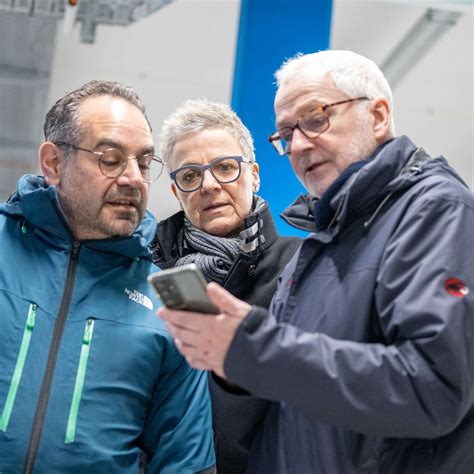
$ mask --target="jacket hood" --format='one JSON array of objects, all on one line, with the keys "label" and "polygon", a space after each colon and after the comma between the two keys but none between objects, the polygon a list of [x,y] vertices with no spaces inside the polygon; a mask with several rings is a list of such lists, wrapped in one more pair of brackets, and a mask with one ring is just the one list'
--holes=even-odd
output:
[{"label": "jacket hood", "polygon": [[337,220],[344,219],[349,212],[363,213],[372,210],[373,213],[369,221],[373,219],[381,206],[394,194],[412,186],[428,176],[435,174],[442,174],[466,185],[456,172],[450,167],[444,157],[431,158],[422,148],[418,148],[405,135],[382,144],[363,165],[356,166],[341,175],[319,199],[308,195],[300,195],[280,216],[289,224],[297,228],[314,232],[318,230],[315,217],[320,207],[329,207],[333,215],[337,213]]},{"label": "jacket hood", "polygon": [[[0,204],[0,213],[15,217],[28,223],[39,229],[57,243],[69,246],[74,239],[68,225],[58,200],[56,186],[47,186],[44,177],[35,175],[24,175],[18,181],[16,190],[5,203]],[[150,212],[146,211],[143,221],[130,237],[125,237],[82,241],[89,247],[104,252],[117,253],[131,258],[143,257],[151,259],[151,253],[148,247],[154,236],[156,228],[156,220]]]},{"label": "jacket hood", "polygon": [[315,208],[320,200],[308,194],[301,194],[279,215],[283,220],[291,226],[304,231],[316,232],[317,229],[314,214]]}]

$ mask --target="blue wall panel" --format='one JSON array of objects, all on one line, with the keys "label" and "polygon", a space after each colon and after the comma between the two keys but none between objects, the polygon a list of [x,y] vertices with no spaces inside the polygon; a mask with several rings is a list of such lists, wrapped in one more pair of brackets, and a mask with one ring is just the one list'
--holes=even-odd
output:
[{"label": "blue wall panel", "polygon": [[255,142],[257,159],[260,165],[262,185],[259,193],[269,202],[279,230],[284,235],[305,234],[288,226],[278,215],[304,190],[294,174],[286,157],[279,157],[273,149],[267,139],[274,130],[275,118],[273,108],[274,95],[276,90],[274,73],[285,59],[291,57],[298,52],[307,53],[328,49],[329,45],[332,7],[332,0],[242,0],[232,96],[232,106],[252,133]]}]

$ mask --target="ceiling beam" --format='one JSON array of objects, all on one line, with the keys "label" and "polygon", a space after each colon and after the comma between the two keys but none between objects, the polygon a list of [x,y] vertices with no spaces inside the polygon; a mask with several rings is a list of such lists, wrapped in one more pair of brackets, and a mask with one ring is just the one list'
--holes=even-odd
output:
[{"label": "ceiling beam", "polygon": [[450,28],[455,25],[462,13],[455,11],[440,10],[429,8],[419,20],[407,33],[387,57],[381,68],[393,89],[406,75],[423,57]]}]

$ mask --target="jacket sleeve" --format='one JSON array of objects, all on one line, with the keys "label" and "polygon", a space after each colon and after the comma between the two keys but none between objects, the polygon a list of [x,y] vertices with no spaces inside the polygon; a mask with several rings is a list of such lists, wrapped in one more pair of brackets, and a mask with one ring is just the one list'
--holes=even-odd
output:
[{"label": "jacket sleeve", "polygon": [[161,368],[161,373],[154,389],[145,424],[142,445],[147,457],[147,473],[173,474],[177,473],[190,474],[205,472],[212,472],[215,461],[213,441],[210,402],[207,384],[207,373],[191,369],[184,359],[178,354],[172,342],[166,349],[166,359]]},{"label": "jacket sleeve", "polygon": [[[259,397],[287,403],[317,421],[372,435],[391,437],[438,437],[454,429],[472,407],[474,396],[474,254],[472,247],[474,216],[471,194],[469,199],[420,200],[403,218],[387,243],[379,270],[374,298],[375,312],[386,339],[386,344],[356,342],[335,339],[321,333],[308,333],[288,324],[280,323],[270,314],[258,324],[241,324],[225,361],[225,372],[230,379]],[[348,321],[360,318],[367,320],[368,314],[358,314],[357,302],[353,301]],[[465,283],[457,289],[449,287],[449,281]],[[255,317],[252,310],[247,319]]]}]

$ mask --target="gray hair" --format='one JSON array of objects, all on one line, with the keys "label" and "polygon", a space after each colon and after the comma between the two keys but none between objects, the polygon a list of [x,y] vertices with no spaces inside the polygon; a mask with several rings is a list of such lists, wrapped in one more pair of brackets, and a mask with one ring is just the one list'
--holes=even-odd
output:
[{"label": "gray hair", "polygon": [[391,117],[390,132],[394,137],[395,131],[393,116],[393,98],[391,89],[385,77],[374,61],[351,51],[337,50],[328,50],[304,55],[300,53],[285,61],[275,74],[276,81],[278,87],[290,80],[304,68],[314,69],[315,77],[330,76],[337,89],[349,97],[360,97],[364,96],[373,99],[383,96],[387,101],[392,112]]},{"label": "gray hair", "polygon": [[109,96],[123,99],[138,108],[142,113],[151,129],[150,123],[145,112],[145,108],[142,102],[136,93],[132,88],[116,82],[111,82],[95,80],[88,82],[78,89],[67,94],[56,102],[51,108],[46,115],[43,128],[45,140],[53,142],[64,142],[74,144],[80,143],[84,130],[81,128],[79,118],[79,109],[81,104],[85,99],[96,96]]},{"label": "gray hair", "polygon": [[176,144],[187,135],[207,129],[216,129],[228,131],[236,140],[245,156],[253,162],[255,161],[255,154],[253,140],[249,131],[244,125],[237,115],[228,105],[209,101],[205,99],[199,99],[195,100],[187,100],[173,113],[164,121],[159,137],[160,143],[160,155],[166,165],[168,171],[171,171],[171,165],[170,161],[173,150]]}]

